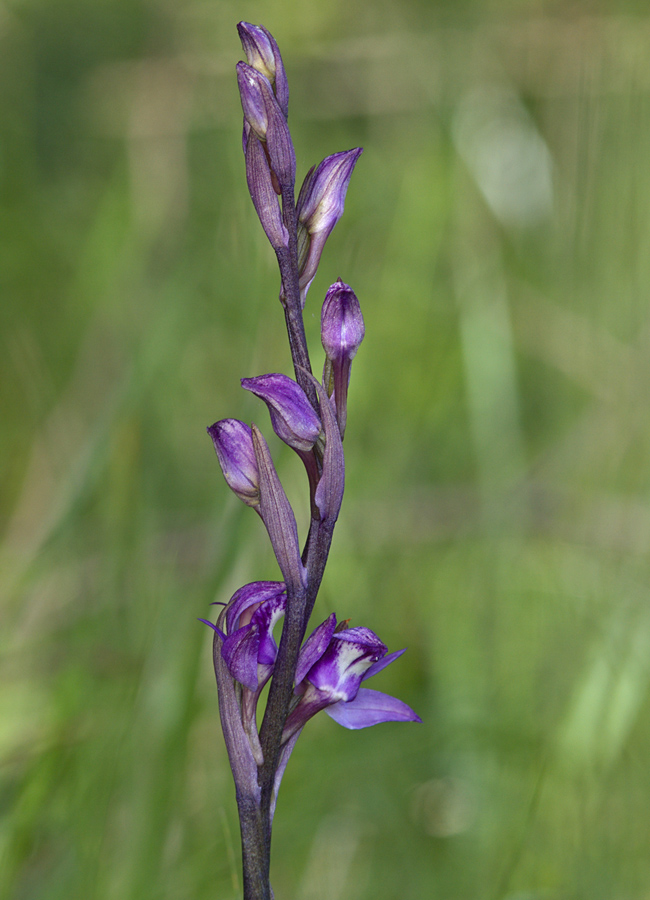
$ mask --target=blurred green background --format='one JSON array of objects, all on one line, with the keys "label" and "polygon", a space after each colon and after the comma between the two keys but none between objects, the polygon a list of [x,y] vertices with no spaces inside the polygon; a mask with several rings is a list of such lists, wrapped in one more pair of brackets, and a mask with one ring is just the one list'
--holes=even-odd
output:
[{"label": "blurred green background", "polygon": [[[254,418],[270,434],[266,410],[239,388],[239,377],[290,369],[275,264],[246,192],[234,64],[242,56],[234,24],[241,19],[267,25],[278,39],[288,71],[299,178],[326,154],[363,144],[344,215],[328,244],[305,311],[315,368],[321,365],[318,324],[324,290],[340,275],[360,297],[368,332],[353,369],[346,447],[347,495],[314,621],[332,612],[375,629],[390,648],[409,650],[375,685],[410,702],[425,722],[346,732],[324,716],[311,723],[297,746],[281,791],[274,837],[273,882],[278,900],[423,900],[648,900],[650,894],[649,562],[650,22],[645,4],[320,0],[249,2],[207,0],[15,0],[0,4],[0,460],[2,471],[0,503],[0,896],[18,900],[233,900],[240,896],[238,832],[233,789],[218,723],[209,631],[195,620],[247,581],[278,576],[261,523],[226,488],[204,427],[220,417]],[[271,449],[305,532],[305,485],[298,461],[274,439]]]}]

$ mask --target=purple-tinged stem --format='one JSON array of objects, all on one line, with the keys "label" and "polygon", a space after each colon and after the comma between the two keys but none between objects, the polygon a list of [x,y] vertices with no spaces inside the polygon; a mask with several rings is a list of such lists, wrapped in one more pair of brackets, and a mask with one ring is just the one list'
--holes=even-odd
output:
[{"label": "purple-tinged stem", "polygon": [[297,215],[293,189],[286,187],[282,193],[282,211],[283,221],[289,236],[288,248],[279,248],[276,252],[281,275],[284,298],[284,309],[290,347],[297,382],[302,386],[314,409],[318,410],[317,396],[313,385],[301,369],[311,373],[311,364],[306,341],[300,296],[297,245]]}]

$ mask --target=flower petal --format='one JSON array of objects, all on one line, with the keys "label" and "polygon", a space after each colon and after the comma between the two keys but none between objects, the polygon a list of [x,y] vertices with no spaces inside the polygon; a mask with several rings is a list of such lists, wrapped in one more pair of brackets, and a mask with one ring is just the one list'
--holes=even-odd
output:
[{"label": "flower petal", "polygon": [[349,702],[339,702],[325,709],[326,713],[339,724],[349,729],[355,730],[390,721],[412,721],[421,722],[420,717],[405,703],[399,699],[383,693],[368,689],[360,688],[354,700]]},{"label": "flower petal", "polygon": [[242,614],[253,605],[259,605],[272,597],[281,596],[284,592],[285,587],[283,582],[261,581],[247,584],[237,590],[229,601],[226,612],[226,620],[227,632],[230,636],[238,629],[249,622],[253,614],[254,609],[244,621],[241,620]]},{"label": "flower petal", "polygon": [[399,651],[396,651],[384,657],[380,660],[372,665],[366,672],[363,677],[363,680],[367,679],[377,674],[398,658],[405,652],[406,648]]},{"label": "flower petal", "polygon": [[296,687],[302,682],[311,668],[322,656],[329,645],[336,628],[336,616],[333,612],[328,618],[315,629],[306,641],[301,649],[298,659],[295,676]]},{"label": "flower petal", "polygon": [[259,627],[249,624],[237,630],[234,634],[227,637],[222,646],[222,657],[232,677],[241,684],[253,691],[258,688],[258,653],[260,641]]},{"label": "flower petal", "polygon": [[257,660],[260,665],[267,666],[273,666],[277,656],[277,646],[273,636],[273,629],[281,617],[285,614],[286,604],[286,595],[285,591],[267,600],[257,609],[252,618],[252,622],[259,630],[260,637]]},{"label": "flower petal", "polygon": [[331,704],[341,700],[349,702],[355,698],[365,672],[387,652],[387,648],[371,630],[364,627],[355,627],[334,634],[327,649],[307,674],[307,679],[321,694],[329,697]]}]

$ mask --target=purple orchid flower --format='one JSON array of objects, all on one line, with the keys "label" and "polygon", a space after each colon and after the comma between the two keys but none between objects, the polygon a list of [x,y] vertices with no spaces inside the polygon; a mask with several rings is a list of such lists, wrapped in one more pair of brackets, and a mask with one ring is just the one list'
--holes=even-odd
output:
[{"label": "purple orchid flower", "polygon": [[352,362],[365,335],[365,327],[359,302],[353,290],[346,284],[339,280],[328,289],[322,308],[321,319],[321,339],[326,355],[323,380],[329,394],[333,392],[337,417],[341,438],[344,437],[347,418],[347,398]]},{"label": "purple orchid flower", "polygon": [[277,655],[277,646],[273,636],[273,628],[284,614],[286,606],[286,593],[284,583],[272,582],[257,582],[245,586],[237,591],[226,608],[226,619],[227,633],[223,637],[222,656],[233,678],[251,691],[258,691],[271,676]]},{"label": "purple orchid flower", "polygon": [[289,741],[312,716],[323,709],[337,722],[348,729],[359,729],[390,721],[421,721],[420,717],[403,701],[377,691],[361,688],[361,682],[383,670],[406,651],[400,650],[386,656],[387,648],[374,632],[364,626],[336,631],[336,618],[333,614],[314,631],[303,647],[297,664],[295,692],[300,695],[300,700],[288,717],[283,735],[283,741]]},{"label": "purple orchid flower", "polygon": [[260,499],[259,471],[252,440],[252,433],[250,427],[237,419],[223,419],[208,427],[207,431],[211,438],[226,482],[233,492],[248,506],[258,507]]},{"label": "purple orchid flower", "polygon": [[[281,617],[285,615],[287,597],[284,582],[255,582],[238,589],[220,616],[217,626],[205,618],[199,620],[211,628],[220,640],[220,655],[231,678],[240,685],[240,719],[247,744],[244,753],[251,752],[257,765],[263,764],[263,756],[256,724],[256,712],[258,700],[262,689],[272,675],[279,649],[273,636],[273,629]],[[225,625],[226,631],[221,630],[220,626]]]},{"label": "purple orchid flower", "polygon": [[303,308],[307,292],[315,276],[324,246],[330,234],[343,213],[346,193],[353,170],[362,151],[362,147],[329,155],[320,164],[309,171],[302,185],[297,204],[299,224],[298,233],[298,249],[299,259],[301,300]]},{"label": "purple orchid flower", "polygon": [[277,655],[277,646],[273,636],[273,628],[284,614],[286,606],[286,591],[284,582],[253,582],[237,590],[227,605],[220,620],[225,616],[225,632],[208,620],[198,619],[213,629],[222,639],[221,654],[233,678],[251,691],[258,691],[270,677]]}]

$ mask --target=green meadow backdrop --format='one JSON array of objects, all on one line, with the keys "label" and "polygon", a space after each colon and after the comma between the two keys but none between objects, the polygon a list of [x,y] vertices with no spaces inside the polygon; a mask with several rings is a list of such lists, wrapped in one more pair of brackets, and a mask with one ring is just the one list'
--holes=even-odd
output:
[{"label": "green meadow backdrop", "polygon": [[[253,419],[272,437],[265,407],[239,388],[239,377],[290,369],[275,264],[246,192],[234,65],[242,56],[235,27],[239,19],[267,25],[280,43],[288,73],[299,178],[326,154],[363,145],[344,216],[330,239],[306,305],[306,325],[316,369],[321,363],[319,304],[338,275],[358,292],[367,335],[353,367],[346,446],[347,492],[314,622],[336,613],[377,631],[390,648],[409,650],[376,684],[412,704],[424,722],[347,732],[323,715],[305,729],[284,779],[274,833],[273,880],[277,900],[649,900],[650,420],[650,19],[642,3],[382,0],[9,0],[0,6],[0,896],[15,900],[235,900],[242,895],[234,793],[218,722],[209,630],[196,621],[247,581],[279,576],[263,527],[225,486],[205,427],[221,417]],[[305,533],[305,480],[297,459],[274,438],[270,446]]]}]

